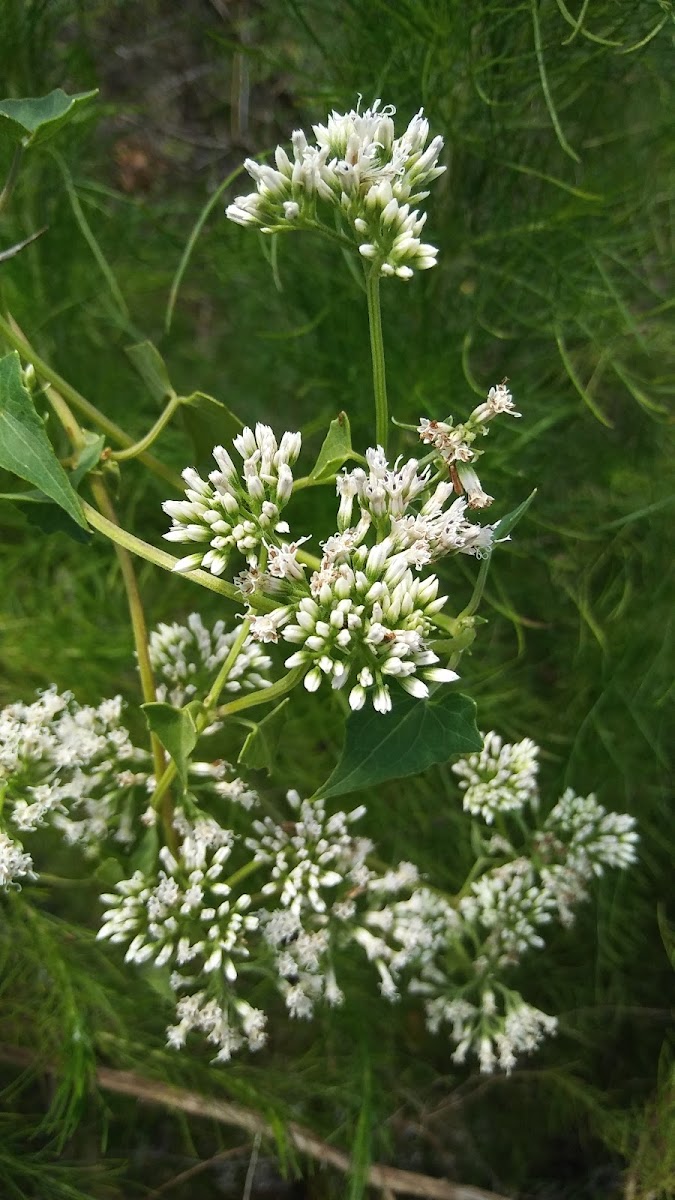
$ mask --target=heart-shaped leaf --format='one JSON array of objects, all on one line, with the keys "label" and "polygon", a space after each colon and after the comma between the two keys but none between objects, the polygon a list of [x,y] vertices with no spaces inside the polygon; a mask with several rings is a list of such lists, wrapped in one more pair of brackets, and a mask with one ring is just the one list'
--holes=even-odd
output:
[{"label": "heart-shaped leaf", "polygon": [[80,501],[56,455],[34,406],[32,397],[22,382],[19,354],[13,351],[0,360],[0,467],[31,483],[61,508],[83,529],[88,529],[81,507]]},{"label": "heart-shaped leaf", "polygon": [[332,774],[316,794],[324,798],[339,795],[418,773],[435,764],[446,762],[455,756],[480,750],[483,743],[476,724],[476,705],[470,698],[460,693],[443,690],[427,700],[419,700],[405,696],[395,699],[391,713],[382,715],[370,707],[351,713],[347,721],[345,741],[341,758]]},{"label": "heart-shaped leaf", "polygon": [[238,763],[253,769],[264,769],[267,773],[271,774],[277,749],[287,714],[286,710],[289,701],[287,697],[260,721],[247,735],[238,758]]},{"label": "heart-shaped leaf", "polygon": [[342,411],[330,424],[328,432],[320,450],[317,460],[309,476],[313,480],[329,479],[334,476],[343,464],[354,456],[351,441],[350,423],[346,412]]},{"label": "heart-shaped leaf", "polygon": [[98,89],[70,96],[59,88],[42,97],[0,100],[0,136],[25,146],[32,146],[48,140],[66,124],[91,100],[98,94]]}]

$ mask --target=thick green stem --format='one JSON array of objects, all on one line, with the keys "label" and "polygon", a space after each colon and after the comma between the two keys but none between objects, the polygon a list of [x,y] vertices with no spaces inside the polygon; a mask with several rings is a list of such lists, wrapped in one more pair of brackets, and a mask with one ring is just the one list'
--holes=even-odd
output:
[{"label": "thick green stem", "polygon": [[146,435],[135,443],[122,450],[111,452],[110,457],[115,461],[120,462],[139,457],[151,446],[171,419],[176,410],[183,403],[183,398],[174,393],[163,411],[155,423]]},{"label": "thick green stem", "polygon": [[[134,445],[134,440],[121,428],[102,413],[45,362],[37,353],[25,337],[15,328],[10,316],[9,321],[0,316],[0,333],[5,340],[19,352],[26,361],[32,364],[38,377],[55,386],[64,398],[83,416],[122,446],[129,447]],[[179,492],[185,488],[181,478],[153,456],[144,452],[139,455],[140,460],[156,475],[163,479]]]},{"label": "thick green stem", "polygon": [[215,714],[219,719],[234,715],[249,708],[261,705],[281,698],[293,689],[301,680],[306,672],[306,667],[302,666],[293,669],[285,676],[269,687],[242,696],[218,708]]},{"label": "thick green stem", "polygon": [[379,268],[366,268],[366,293],[367,297],[375,406],[376,430],[376,444],[381,446],[386,454],[389,426],[389,422],[384,351],[380,301],[380,279]]},{"label": "thick green stem", "polygon": [[[117,541],[115,549],[124,584],[132,627],[144,703],[155,702],[156,694],[153,673],[149,654],[147,628],[140,594],[131,555],[127,549]],[[108,522],[115,527],[119,525],[115,510],[102,477],[95,473],[90,476],[90,484],[96,503]],[[172,852],[177,845],[176,833],[173,824],[173,805],[167,790],[163,798],[161,813],[165,839]],[[156,780],[160,779],[166,771],[166,761],[162,744],[153,732],[150,739]]]},{"label": "thick green stem", "polygon": [[[153,546],[113,523],[86,502],[82,502],[83,510],[89,524],[118,545],[167,571],[172,572],[178,559],[167,552]],[[197,583],[237,603],[242,603],[242,594],[235,586],[204,571],[199,569],[182,573],[182,577]],[[271,611],[277,606],[272,600],[254,593],[248,600],[250,606],[265,611]]]},{"label": "thick green stem", "polygon": [[10,202],[18,177],[24,153],[23,145],[18,144],[15,150],[6,180],[0,196],[0,215]]}]

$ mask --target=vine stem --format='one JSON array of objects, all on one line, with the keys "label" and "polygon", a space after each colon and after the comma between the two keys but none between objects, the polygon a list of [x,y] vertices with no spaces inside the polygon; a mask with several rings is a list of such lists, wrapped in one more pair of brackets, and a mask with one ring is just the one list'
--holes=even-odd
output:
[{"label": "vine stem", "polygon": [[[131,622],[144,702],[151,703],[156,700],[156,692],[148,645],[147,627],[141,597],[130,551],[117,542],[115,549],[124,584]],[[103,478],[95,473],[90,476],[90,486],[97,505],[109,523],[118,527],[118,519]],[[173,803],[167,789],[162,800],[161,816],[165,839],[172,852],[177,849],[177,840],[173,822]],[[165,772],[167,764],[162,745],[156,734],[151,733],[150,737],[155,776],[158,781]]]},{"label": "vine stem", "polygon": [[118,451],[112,451],[109,456],[112,460],[119,462],[126,461],[142,455],[154,442],[169,422],[178,408],[183,402],[183,398],[173,393],[164,409],[154,424],[145,436],[126,448]]},{"label": "vine stem", "polygon": [[[0,334],[28,362],[32,364],[38,377],[56,387],[59,392],[75,410],[119,444],[125,447],[134,446],[134,440],[120,427],[101,412],[43,360],[37,353],[8,313],[8,320],[0,315]],[[143,452],[138,456],[150,470],[178,491],[183,491],[184,485],[182,478],[149,453]]]},{"label": "vine stem", "polygon": [[386,454],[389,428],[389,423],[384,350],[380,300],[380,276],[378,267],[366,269],[366,294],[367,298],[375,407],[376,433],[376,444],[381,446]]},{"label": "vine stem", "polygon": [[[95,508],[82,500],[82,508],[89,524],[117,544],[141,558],[169,572],[173,572],[175,565],[179,560],[167,552],[153,546],[109,520]],[[192,581],[237,603],[243,603],[242,594],[235,586],[200,569],[181,573],[181,577]],[[254,593],[248,600],[250,606],[265,611],[271,611],[277,606],[272,600]]]}]

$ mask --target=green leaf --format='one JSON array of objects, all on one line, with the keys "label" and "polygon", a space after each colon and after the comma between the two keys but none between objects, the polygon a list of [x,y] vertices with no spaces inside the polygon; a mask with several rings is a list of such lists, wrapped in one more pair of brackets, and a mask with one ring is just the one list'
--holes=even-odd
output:
[{"label": "green leaf", "polygon": [[148,340],[126,347],[126,352],[133,365],[146,384],[150,393],[157,401],[161,402],[175,393],[169,378],[168,370],[161,355],[152,342]]},{"label": "green leaf", "polygon": [[151,826],[143,831],[135,845],[129,861],[130,873],[139,870],[145,875],[150,875],[155,873],[157,865],[157,860],[160,847],[159,834],[157,826]]},{"label": "green leaf", "polygon": [[19,354],[13,351],[0,360],[0,466],[35,486],[69,515],[83,530],[88,528],[81,508],[79,499],[56,455],[34,406],[31,396],[22,383]]},{"label": "green leaf", "polygon": [[59,87],[43,97],[0,100],[0,136],[25,146],[32,146],[46,141],[73,119],[86,104],[98,94],[98,89],[69,96]]},{"label": "green leaf", "polygon": [[86,431],[85,433],[86,443],[78,455],[75,466],[68,476],[72,484],[76,489],[85,475],[97,465],[106,442],[105,436]]},{"label": "green leaf", "polygon": [[444,690],[427,700],[419,700],[405,696],[395,699],[391,713],[383,715],[368,707],[351,714],[347,720],[345,741],[341,758],[331,776],[316,794],[325,798],[380,784],[386,781],[416,774],[435,764],[445,762],[458,755],[481,750],[483,743],[475,722],[476,707],[474,701],[462,694]]},{"label": "green leaf", "polygon": [[42,493],[36,492],[34,496],[35,502],[27,504],[22,511],[25,518],[30,524],[39,529],[41,533],[49,535],[56,533],[63,533],[72,540],[80,544],[89,544],[92,540],[92,534],[86,529],[81,528],[65,511],[49,500]]},{"label": "green leaf", "polygon": [[326,479],[336,474],[342,465],[354,455],[352,448],[350,425],[347,414],[342,410],[330,424],[328,433],[324,441],[315,464],[309,476],[312,480]]},{"label": "green leaf", "polygon": [[242,430],[244,424],[225,405],[213,397],[201,392],[194,392],[183,401],[180,409],[185,430],[192,441],[196,457],[196,465],[211,463],[212,451],[215,445],[225,445]]},{"label": "green leaf", "polygon": [[238,763],[253,769],[264,769],[270,775],[273,767],[281,733],[287,717],[286,707],[290,701],[286,698],[261,720],[247,735],[238,758]]},{"label": "green leaf", "polygon": [[165,702],[150,702],[142,705],[149,728],[158,738],[175,763],[183,788],[186,788],[190,758],[198,738],[198,733],[195,718],[203,706],[197,701],[193,701],[183,708],[177,708]]},{"label": "green leaf", "polygon": [[519,522],[529,508],[537,493],[537,489],[534,489],[528,497],[520,505],[500,519],[495,526],[494,537],[494,543],[508,536]]}]

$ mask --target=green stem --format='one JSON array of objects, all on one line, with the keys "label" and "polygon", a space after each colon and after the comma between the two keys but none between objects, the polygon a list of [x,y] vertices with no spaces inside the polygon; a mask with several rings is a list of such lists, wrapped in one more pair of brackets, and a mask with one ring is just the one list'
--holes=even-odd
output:
[{"label": "green stem", "polygon": [[[297,669],[271,687],[252,693],[213,711],[213,707],[226,681],[232,666],[238,655],[248,633],[249,626],[248,622],[244,622],[237,639],[233,645],[214,684],[205,701],[205,712],[197,719],[196,726],[198,735],[202,733],[209,721],[214,715],[221,718],[241,708],[263,703],[285,693],[299,680],[303,668]],[[170,761],[158,782],[151,800],[152,807],[158,810],[177,772],[176,763]]]},{"label": "green stem", "polygon": [[[122,429],[101,412],[55,371],[39,356],[25,337],[14,328],[10,317],[9,321],[0,316],[0,332],[6,341],[18,351],[26,361],[31,362],[37,375],[47,382],[52,384],[75,409],[119,444],[126,447],[134,446],[134,440]],[[184,490],[183,480],[178,475],[150,454],[142,453],[138,457],[153,473],[163,479],[179,492]]]},{"label": "green stem", "polygon": [[220,719],[259,705],[278,699],[290,692],[303,677],[306,672],[306,667],[302,666],[293,669],[288,674],[271,686],[240,697],[222,706],[214,714]]},{"label": "green stem", "polygon": [[232,874],[225,882],[231,889],[237,884],[250,875],[263,864],[256,860],[251,860]]},{"label": "green stem", "polygon": [[389,424],[385,363],[380,301],[380,280],[379,267],[366,269],[366,293],[367,297],[375,406],[376,430],[376,444],[381,446],[386,454]]},{"label": "green stem", "polygon": [[197,722],[197,728],[200,733],[210,718],[210,710],[217,705],[221,692],[240,653],[248,636],[250,628],[250,620],[244,620],[237,636],[211,688],[204,701],[206,712],[202,720],[201,716]]},{"label": "green stem", "polygon": [[24,147],[20,143],[15,149],[14,153],[7,177],[0,196],[0,214],[7,206],[12,196],[18,177],[24,153]]},{"label": "green stem", "polygon": [[[118,545],[167,571],[172,572],[178,559],[167,552],[153,546],[108,520],[103,514],[83,501],[82,506],[89,524]],[[182,573],[182,576],[237,603],[243,603],[241,592],[232,584],[218,578],[205,571],[199,569]],[[250,605],[263,611],[271,611],[277,606],[271,599],[255,594],[247,600]]]},{"label": "green stem", "polygon": [[482,559],[479,571],[471,598],[468,604],[457,617],[458,622],[462,618],[472,616],[476,611],[481,601],[490,566],[491,556],[490,552],[486,557]]},{"label": "green stem", "polygon": [[174,393],[162,413],[146,435],[138,441],[122,450],[111,452],[109,456],[112,460],[119,462],[126,461],[142,455],[154,442],[169,422],[178,408],[183,402],[183,398]]},{"label": "green stem", "polygon": [[86,443],[82,430],[65,400],[48,384],[45,389],[45,394],[50,404],[57,416],[76,454],[83,448]]},{"label": "green stem", "polygon": [[[117,542],[115,549],[125,589],[131,622],[144,702],[151,703],[157,699],[148,646],[147,627],[132,558],[128,549]],[[100,474],[95,473],[90,476],[90,484],[96,503],[110,525],[119,527],[118,519],[104,482]],[[165,839],[173,853],[177,846],[176,833],[173,824],[173,805],[168,792],[164,795],[161,813]],[[156,735],[151,733],[151,744],[155,778],[160,780],[166,769],[166,761],[162,744]]]}]

